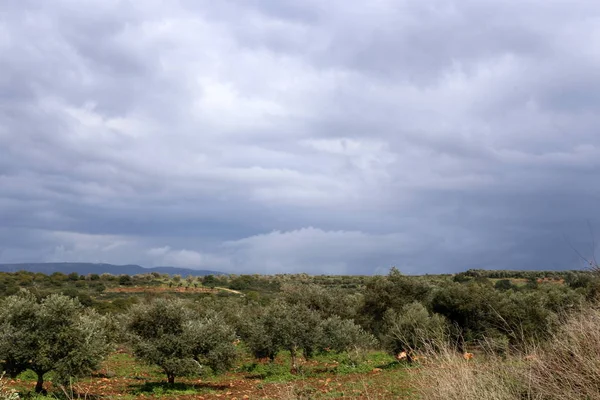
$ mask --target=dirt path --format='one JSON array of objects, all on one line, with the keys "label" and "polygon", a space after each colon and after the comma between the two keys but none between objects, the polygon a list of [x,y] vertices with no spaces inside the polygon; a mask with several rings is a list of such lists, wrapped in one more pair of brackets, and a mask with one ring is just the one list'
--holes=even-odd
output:
[{"label": "dirt path", "polygon": [[119,287],[107,288],[104,292],[113,293],[166,293],[170,292],[179,293],[218,293],[218,290],[204,287],[164,287],[166,286],[148,287],[133,286],[131,287]]},{"label": "dirt path", "polygon": [[213,289],[220,290],[236,294],[243,296],[245,295],[243,293],[239,291],[226,288],[218,287],[216,287]]}]

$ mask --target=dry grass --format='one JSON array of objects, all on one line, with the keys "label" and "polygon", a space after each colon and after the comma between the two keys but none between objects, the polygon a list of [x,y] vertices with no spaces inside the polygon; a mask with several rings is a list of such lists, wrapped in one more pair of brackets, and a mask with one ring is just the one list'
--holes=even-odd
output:
[{"label": "dry grass", "polygon": [[19,400],[20,398],[18,394],[15,390],[6,387],[5,376],[4,378],[4,373],[0,373],[0,400]]},{"label": "dry grass", "polygon": [[478,355],[473,360],[465,360],[461,354],[448,346],[442,348],[437,354],[429,356],[431,361],[419,372],[416,380],[419,394],[425,399],[472,400],[509,400],[527,398],[527,387],[523,385],[523,370],[526,366],[501,359],[492,354]]},{"label": "dry grass", "polygon": [[554,335],[552,339],[542,347],[526,354],[514,354],[502,358],[491,353],[478,355],[472,360],[464,360],[461,354],[447,346],[431,357],[432,362],[423,366],[416,379],[419,393],[425,399],[503,400],[532,399],[538,400],[575,399],[600,400],[600,308],[591,307],[571,316]]},{"label": "dry grass", "polygon": [[539,353],[537,359],[533,361],[530,375],[531,383],[538,398],[545,399],[600,399],[600,309],[594,306],[572,316],[553,337],[553,339],[543,351]]}]

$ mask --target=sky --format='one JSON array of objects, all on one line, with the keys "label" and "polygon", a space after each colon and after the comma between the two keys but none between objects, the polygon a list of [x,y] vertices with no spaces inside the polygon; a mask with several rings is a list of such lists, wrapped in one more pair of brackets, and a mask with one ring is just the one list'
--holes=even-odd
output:
[{"label": "sky", "polygon": [[600,232],[600,3],[596,1],[483,0],[181,0],[177,1],[61,0],[50,1],[8,0],[0,2],[0,263],[64,261],[187,267],[237,273],[379,274],[394,266],[406,274],[443,273],[473,269],[567,269],[584,267],[577,254],[592,258]]}]

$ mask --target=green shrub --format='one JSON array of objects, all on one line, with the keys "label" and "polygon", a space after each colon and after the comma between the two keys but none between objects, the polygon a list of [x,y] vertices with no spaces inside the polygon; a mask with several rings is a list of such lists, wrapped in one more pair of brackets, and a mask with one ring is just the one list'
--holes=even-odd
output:
[{"label": "green shrub", "polygon": [[386,348],[391,354],[395,355],[402,351],[406,352],[410,361],[410,354],[422,350],[430,350],[446,340],[448,331],[448,325],[445,319],[441,316],[437,314],[430,314],[424,306],[420,302],[415,302],[405,306],[399,311],[391,309],[386,312],[384,319],[385,333],[382,340]]}]

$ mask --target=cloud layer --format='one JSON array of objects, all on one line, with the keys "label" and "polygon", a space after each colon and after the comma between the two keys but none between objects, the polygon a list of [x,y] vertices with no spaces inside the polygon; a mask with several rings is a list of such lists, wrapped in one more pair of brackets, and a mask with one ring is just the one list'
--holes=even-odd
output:
[{"label": "cloud layer", "polygon": [[3,2],[0,6],[0,262],[85,261],[212,268],[237,273],[379,273],[394,265],[408,273],[444,272],[475,268],[561,269],[582,267],[572,247],[592,256],[594,235],[587,226],[599,228],[600,170],[600,5],[593,1],[553,2],[534,0],[500,2],[462,1],[253,1],[88,1],[58,0],[48,4],[33,1]]}]

